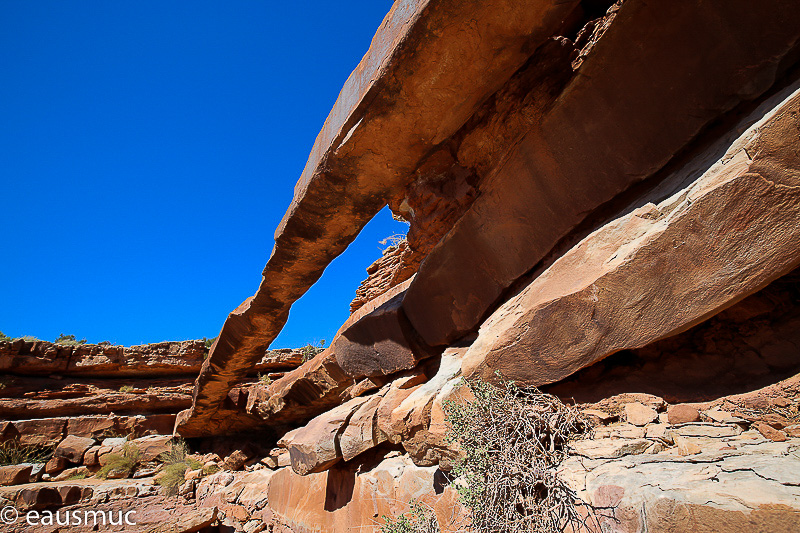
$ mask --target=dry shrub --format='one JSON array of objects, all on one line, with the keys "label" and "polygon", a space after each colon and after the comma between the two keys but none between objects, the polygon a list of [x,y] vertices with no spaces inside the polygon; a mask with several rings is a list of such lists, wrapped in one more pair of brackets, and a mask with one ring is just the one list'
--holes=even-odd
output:
[{"label": "dry shrub", "polygon": [[572,489],[557,476],[557,467],[568,457],[570,440],[584,436],[590,431],[590,424],[578,410],[564,404],[554,396],[542,393],[537,388],[521,388],[508,381],[496,387],[477,380],[463,384],[471,389],[476,400],[469,403],[450,402],[445,407],[451,428],[450,441],[457,444],[463,457],[456,464],[453,472],[462,502],[469,510],[470,531],[490,533],[550,533],[576,530],[594,519],[594,508],[582,501]]},{"label": "dry shrub", "polygon": [[410,507],[409,512],[401,515],[396,518],[384,516],[382,518],[384,522],[381,526],[380,533],[439,533],[440,529],[435,514],[431,508],[415,500],[410,502]]},{"label": "dry shrub", "polygon": [[123,445],[120,453],[113,453],[109,454],[106,460],[106,465],[101,468],[97,474],[97,478],[107,478],[112,472],[128,479],[133,473],[139,461],[140,454],[139,450],[135,444],[131,442],[127,442]]},{"label": "dry shrub", "polygon": [[45,463],[52,457],[55,446],[50,446],[30,444],[21,444],[19,440],[15,439],[0,443],[0,466],[15,465],[25,463]]},{"label": "dry shrub", "polygon": [[164,463],[164,467],[156,478],[156,483],[163,487],[165,495],[172,496],[176,494],[186,478],[184,478],[186,470],[195,470],[204,468],[202,463],[189,456],[189,451],[185,441],[179,439],[173,442],[169,450],[159,455],[158,460]]}]

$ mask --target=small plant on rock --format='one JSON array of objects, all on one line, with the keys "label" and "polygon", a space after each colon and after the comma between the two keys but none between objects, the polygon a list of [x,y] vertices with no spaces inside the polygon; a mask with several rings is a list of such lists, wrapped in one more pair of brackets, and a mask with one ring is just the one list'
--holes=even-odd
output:
[{"label": "small plant on rock", "polygon": [[54,343],[63,345],[72,346],[84,345],[87,341],[85,338],[80,340],[76,339],[75,335],[66,335],[62,333],[55,339]]},{"label": "small plant on rock", "polygon": [[52,457],[54,450],[54,446],[48,446],[21,444],[19,440],[15,439],[0,443],[0,466],[15,465],[25,463],[45,463]]},{"label": "small plant on rock", "polygon": [[216,340],[216,337],[212,338],[208,338],[204,337],[201,339],[204,343],[206,348],[210,349],[213,344]]},{"label": "small plant on rock", "polygon": [[156,478],[156,483],[163,487],[165,495],[170,496],[177,494],[178,489],[184,481],[185,472],[188,470],[196,470],[204,468],[202,463],[190,457],[187,445],[183,440],[177,440],[172,445],[169,451],[162,453],[157,459],[164,463],[164,467]]},{"label": "small plant on rock", "polygon": [[260,383],[266,386],[270,385],[272,382],[271,378],[266,374],[264,374],[258,373],[258,379]]},{"label": "small plant on rock", "polygon": [[112,453],[108,455],[106,465],[101,468],[97,473],[97,477],[102,478],[107,478],[113,475],[114,478],[127,478],[132,475],[139,461],[140,453],[135,444],[131,442],[125,442],[120,453]]},{"label": "small plant on rock", "polygon": [[300,349],[303,357],[303,362],[306,362],[312,359],[318,354],[324,351],[324,347],[326,342],[325,339],[321,339],[317,345],[310,343]]},{"label": "small plant on rock", "polygon": [[415,500],[411,500],[409,512],[401,515],[396,518],[386,516],[382,516],[384,522],[381,526],[380,533],[440,533],[440,528],[435,515],[431,508],[422,504]]},{"label": "small plant on rock", "polygon": [[13,340],[13,338],[6,335],[2,332],[0,330],[0,342],[6,341],[9,342]]},{"label": "small plant on rock", "polygon": [[134,387],[130,385],[124,385],[119,388],[119,392],[125,393],[129,393],[133,391],[134,391]]}]

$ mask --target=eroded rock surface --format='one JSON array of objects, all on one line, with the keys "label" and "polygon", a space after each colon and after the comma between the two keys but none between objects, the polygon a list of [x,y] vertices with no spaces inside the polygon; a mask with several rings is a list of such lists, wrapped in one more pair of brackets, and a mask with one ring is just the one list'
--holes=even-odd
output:
[{"label": "eroded rock surface", "polygon": [[800,264],[800,160],[797,156],[798,137],[800,92],[786,97],[730,146],[721,159],[690,185],[657,205],[647,204],[597,230],[564,255],[522,291],[500,307],[484,325],[464,364],[464,375],[494,379],[496,370],[507,378],[537,385],[555,382],[622,349],[638,348],[685,330],[752,294]]}]

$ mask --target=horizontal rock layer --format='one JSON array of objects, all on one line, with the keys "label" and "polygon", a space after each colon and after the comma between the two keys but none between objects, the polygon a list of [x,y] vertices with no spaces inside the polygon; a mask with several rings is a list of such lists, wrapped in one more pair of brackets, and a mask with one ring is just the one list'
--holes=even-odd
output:
[{"label": "horizontal rock layer", "polygon": [[0,371],[20,375],[71,375],[85,377],[123,377],[197,374],[207,351],[203,340],[158,343],[127,347],[101,344],[96,345],[88,344],[73,346],[63,345],[42,341],[26,341],[22,339],[11,341],[0,341]]}]

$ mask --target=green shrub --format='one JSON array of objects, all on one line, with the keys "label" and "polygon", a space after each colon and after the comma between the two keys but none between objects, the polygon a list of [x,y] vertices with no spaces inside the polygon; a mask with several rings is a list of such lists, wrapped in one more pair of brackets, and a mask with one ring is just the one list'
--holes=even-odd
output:
[{"label": "green shrub", "polygon": [[14,339],[6,335],[2,332],[0,330],[0,342],[7,341],[9,342],[13,340]]},{"label": "green shrub", "polygon": [[80,340],[76,339],[75,335],[66,335],[62,333],[55,339],[54,343],[63,345],[72,346],[76,346],[84,344],[88,341],[85,338]]},{"label": "green shrub", "polygon": [[20,337],[23,341],[30,342],[35,342],[41,340],[37,338],[37,337],[29,335],[24,336]]},{"label": "green shrub", "polygon": [[188,456],[189,451],[186,443],[182,440],[176,440],[171,446],[170,450],[159,455],[158,460],[164,463],[164,467],[156,478],[156,483],[163,487],[165,495],[170,496],[175,495],[181,485],[184,481],[184,475],[187,470],[196,470],[204,468],[202,463]]},{"label": "green shrub", "polygon": [[202,471],[203,475],[211,475],[220,471],[221,467],[215,464],[210,464],[206,466],[203,466]]},{"label": "green shrub", "polygon": [[302,354],[303,363],[312,359],[318,354],[324,351],[324,347],[326,342],[325,339],[321,339],[317,345],[310,343],[300,349]]},{"label": "green shrub", "polygon": [[25,445],[20,443],[20,440],[10,440],[0,443],[0,466],[13,465],[24,463],[45,463],[52,457],[54,450],[54,446],[32,445]]},{"label": "green shrub", "polygon": [[258,378],[259,382],[266,386],[270,385],[272,381],[270,377],[266,374],[264,374],[258,373]]},{"label": "green shrub", "polygon": [[134,443],[130,442],[126,442],[123,446],[121,453],[112,453],[107,456],[107,464],[101,468],[97,475],[100,478],[107,478],[111,472],[122,472],[125,478],[130,477],[134,471],[139,460],[140,452]]},{"label": "green shrub", "polygon": [[134,387],[130,385],[124,385],[119,388],[119,392],[126,393],[132,392],[134,389]]},{"label": "green shrub", "polygon": [[213,344],[216,340],[216,337],[212,338],[208,338],[204,337],[201,339],[204,343],[206,348],[210,349]]}]

